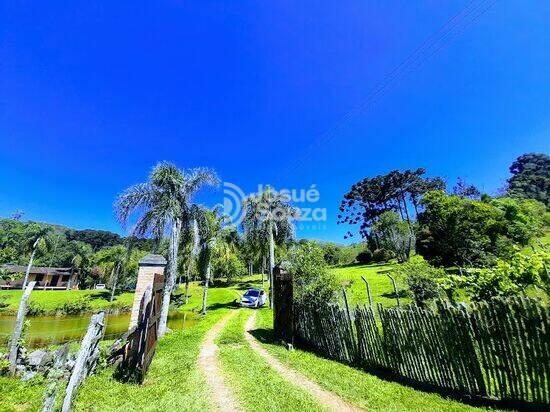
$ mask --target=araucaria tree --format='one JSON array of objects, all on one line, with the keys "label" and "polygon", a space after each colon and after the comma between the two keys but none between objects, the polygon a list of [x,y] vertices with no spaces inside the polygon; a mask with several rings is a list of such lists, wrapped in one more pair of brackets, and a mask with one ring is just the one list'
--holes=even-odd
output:
[{"label": "araucaria tree", "polygon": [[[424,194],[432,190],[442,190],[446,187],[444,181],[440,178],[426,178],[424,169],[420,168],[416,170],[392,171],[387,174],[364,179],[353,185],[350,191],[345,195],[340,207],[338,218],[338,224],[360,225],[358,231],[362,238],[367,239],[371,238],[378,248],[385,241],[379,237],[384,236],[386,241],[391,238],[395,251],[398,255],[404,253],[403,260],[407,260],[411,247],[414,243],[415,234],[414,219],[417,214],[421,199]],[[399,219],[407,225],[408,233],[404,234]],[[377,221],[380,236],[373,230]],[[345,237],[352,237],[353,233],[349,231]],[[387,225],[393,223],[390,231]],[[396,214],[387,214],[392,211]],[[397,217],[397,222],[393,217]]]},{"label": "araucaria tree", "polygon": [[246,237],[253,243],[258,244],[261,242],[269,244],[269,270],[270,292],[270,305],[272,308],[273,302],[273,269],[275,265],[275,243],[281,244],[292,239],[294,234],[293,220],[298,216],[297,209],[290,205],[287,197],[280,194],[268,186],[265,191],[248,197],[243,204],[244,212],[242,224]]},{"label": "araucaria tree", "polygon": [[133,235],[141,237],[149,233],[160,239],[167,231],[169,238],[167,274],[165,284],[158,332],[160,337],[165,334],[170,300],[176,281],[178,249],[182,227],[191,223],[190,222],[193,195],[205,185],[217,185],[219,180],[213,171],[201,168],[184,171],[177,168],[173,163],[161,162],[154,167],[147,182],[132,186],[122,193],[117,200],[115,207],[118,218],[123,224],[127,223],[131,214],[135,212],[141,212],[132,232]]}]

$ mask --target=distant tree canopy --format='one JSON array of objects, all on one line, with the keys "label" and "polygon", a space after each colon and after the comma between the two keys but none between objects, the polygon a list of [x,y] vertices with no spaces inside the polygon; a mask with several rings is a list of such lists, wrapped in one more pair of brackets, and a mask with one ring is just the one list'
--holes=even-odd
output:
[{"label": "distant tree canopy", "polygon": [[506,198],[495,198],[485,197],[481,201],[453,195],[449,195],[441,191],[434,191],[426,194],[422,200],[423,211],[418,215],[417,252],[434,264],[440,266],[487,266],[493,264],[497,258],[510,255],[515,244],[526,245],[530,239],[540,234],[548,215],[543,204],[534,200]]},{"label": "distant tree canopy", "polygon": [[512,176],[508,181],[508,187],[507,192],[509,196],[514,197],[532,199],[538,200],[548,207],[550,206],[550,156],[540,153],[529,153],[518,157],[512,164],[509,169]]},{"label": "distant tree canopy", "polygon": [[[387,174],[364,179],[353,185],[350,191],[344,195],[344,199],[341,203],[338,218],[338,224],[344,224],[359,225],[359,234],[364,238],[368,238],[371,226],[376,222],[383,213],[390,211],[397,212],[403,221],[407,222],[412,232],[412,218],[418,213],[418,209],[422,196],[430,190],[444,190],[445,184],[441,178],[432,178],[424,177],[426,169],[420,168],[419,169],[402,171],[394,170]],[[344,238],[353,236],[351,230]]]},{"label": "distant tree canopy", "polygon": [[105,247],[109,247],[122,244],[124,239],[118,234],[107,231],[99,230],[86,229],[84,230],[66,230],[66,236],[68,241],[78,241],[86,243],[90,245],[95,252]]}]

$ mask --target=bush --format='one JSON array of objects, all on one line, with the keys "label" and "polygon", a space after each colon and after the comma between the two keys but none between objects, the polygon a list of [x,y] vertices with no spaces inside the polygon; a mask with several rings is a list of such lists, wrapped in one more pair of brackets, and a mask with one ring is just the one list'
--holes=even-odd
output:
[{"label": "bush", "polygon": [[305,304],[320,305],[334,300],[338,286],[335,277],[327,269],[323,251],[319,246],[312,242],[307,242],[298,245],[290,251],[289,255],[290,261],[289,271],[294,275],[294,294],[296,302]]},{"label": "bush", "polygon": [[421,307],[425,307],[427,302],[438,297],[441,286],[446,278],[446,274],[443,269],[433,267],[419,256],[409,262],[399,265],[396,270],[398,275],[405,278],[411,293],[416,304]]},{"label": "bush", "polygon": [[5,296],[0,296],[0,311],[8,307],[10,305],[7,302],[8,297],[10,296],[6,295],[3,295]]},{"label": "bush", "polygon": [[42,316],[46,314],[46,309],[40,304],[36,302],[32,301],[30,301],[27,307],[27,315],[30,316]]},{"label": "bush", "polygon": [[65,315],[76,315],[88,312],[90,312],[92,308],[90,303],[85,299],[81,299],[73,302],[68,302],[64,303],[61,307],[57,308],[58,311]]},{"label": "bush", "polygon": [[487,300],[497,296],[513,296],[525,291],[530,286],[534,286],[538,287],[547,293],[550,293],[550,280],[548,277],[548,268],[550,268],[550,252],[543,250],[536,250],[529,253],[518,251],[508,260],[498,260],[497,264],[494,268],[483,270],[472,271],[468,274],[467,285],[472,295],[472,299],[476,301]]},{"label": "bush", "polygon": [[373,255],[372,260],[377,263],[380,263],[387,262],[393,258],[394,258],[394,253],[389,250],[385,249],[381,248],[383,249],[376,249],[373,253]]},{"label": "bush", "polygon": [[0,359],[0,376],[7,376],[9,373],[10,363],[8,359]]},{"label": "bush", "polygon": [[357,262],[362,264],[366,264],[370,263],[373,259],[373,253],[369,250],[368,249],[359,253],[358,253],[356,258]]}]

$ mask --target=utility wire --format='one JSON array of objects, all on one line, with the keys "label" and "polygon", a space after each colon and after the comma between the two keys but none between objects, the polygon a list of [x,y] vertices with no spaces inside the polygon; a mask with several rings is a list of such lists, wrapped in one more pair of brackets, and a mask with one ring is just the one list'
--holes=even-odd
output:
[{"label": "utility wire", "polygon": [[493,6],[498,0],[473,0],[463,9],[452,17],[435,32],[429,36],[371,90],[367,95],[363,103],[347,113],[308,147],[302,157],[296,159],[290,167],[286,168],[285,176],[292,173],[314,154],[314,150],[334,139],[336,132],[343,128],[350,120],[368,110],[376,101],[387,93],[390,87],[409,72],[419,67],[443,48],[452,37],[462,33]]}]

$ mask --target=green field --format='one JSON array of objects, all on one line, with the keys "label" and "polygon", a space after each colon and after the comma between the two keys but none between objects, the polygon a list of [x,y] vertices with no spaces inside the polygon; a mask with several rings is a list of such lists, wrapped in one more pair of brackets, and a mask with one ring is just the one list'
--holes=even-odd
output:
[{"label": "green field", "polygon": [[[110,291],[92,290],[36,290],[31,293],[29,303],[40,305],[47,313],[52,314],[59,310],[67,303],[73,303],[76,301],[86,300],[92,308],[91,311],[103,310],[111,308],[118,309],[122,308],[128,310],[131,306],[133,302],[133,293],[122,293],[115,296],[114,302],[109,302],[110,296]],[[2,290],[0,293],[0,313],[9,314],[16,313],[23,291],[21,290]]]},{"label": "green field", "polygon": [[[267,411],[298,410],[320,410],[324,409],[309,393],[283,379],[258,355],[252,350],[244,338],[244,323],[253,310],[237,308],[236,301],[243,289],[259,285],[257,275],[230,286],[211,287],[209,293],[209,313],[187,329],[171,332],[159,342],[154,360],[143,385],[124,384],[112,379],[113,368],[104,369],[86,380],[80,389],[74,405],[75,411],[121,411],[136,410],[153,411],[176,410],[211,410],[210,395],[204,378],[196,366],[200,346],[208,330],[225,315],[234,310],[240,311],[228,324],[217,340],[219,347],[219,358],[225,380],[232,389],[242,407],[248,410],[259,407]],[[446,399],[438,395],[415,390],[401,384],[383,380],[368,373],[300,350],[289,352],[271,342],[272,326],[272,313],[267,307],[257,311],[258,316],[255,335],[269,352],[285,364],[357,406],[373,410],[401,411],[406,410],[429,410],[462,411],[475,409],[456,401]],[[44,380],[38,377],[26,383],[2,376],[0,386],[4,390],[0,400],[0,411],[29,411],[39,409],[44,389]],[[383,296],[392,290],[376,272],[378,267],[368,266],[335,269],[343,281],[354,280],[366,271],[377,301],[392,305],[392,299]],[[199,310],[203,291],[200,285],[193,283],[191,287],[191,300],[181,310]],[[358,281],[349,287],[351,292],[357,289],[356,302],[364,301],[364,289]]]},{"label": "green field", "polygon": [[[387,275],[379,272],[388,272],[393,276],[391,272],[395,264],[370,264],[368,265],[349,265],[341,267],[335,267],[330,269],[340,282],[341,286],[345,288],[350,304],[355,305],[368,303],[367,292],[366,286],[361,277],[363,276],[369,283],[374,304],[380,303],[385,306],[395,306],[397,303],[391,281]],[[407,288],[400,279],[396,278],[397,287],[399,291],[403,291]],[[407,297],[400,297],[401,303],[410,303],[411,299]]]}]

